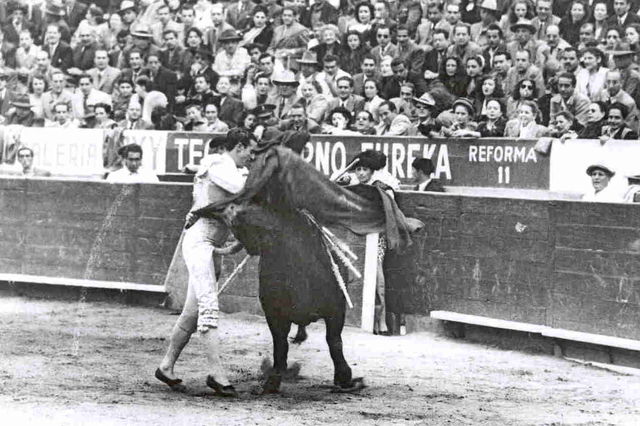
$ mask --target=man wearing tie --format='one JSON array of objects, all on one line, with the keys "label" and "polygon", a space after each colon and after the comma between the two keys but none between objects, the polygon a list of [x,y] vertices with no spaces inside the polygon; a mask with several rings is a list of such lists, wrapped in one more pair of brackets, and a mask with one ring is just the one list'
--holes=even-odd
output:
[{"label": "man wearing tie", "polygon": [[422,68],[422,76],[427,71],[436,76],[439,74],[443,62],[446,56],[446,51],[449,45],[449,32],[445,29],[438,28],[434,30],[432,38],[433,49],[426,52]]},{"label": "man wearing tie", "polygon": [[73,53],[71,47],[66,43],[61,40],[61,32],[59,26],[56,24],[49,24],[47,27],[45,39],[47,44],[43,49],[48,51],[51,59],[51,65],[56,68],[60,69],[64,72],[73,65]]},{"label": "man wearing tie", "polygon": [[417,185],[412,189],[416,191],[433,192],[445,192],[445,191],[439,179],[430,177],[436,171],[431,159],[425,158],[416,158],[412,163],[412,176]]},{"label": "man wearing tie", "polygon": [[633,23],[640,23],[640,17],[630,12],[630,7],[629,0],[614,0],[613,7],[615,15],[610,17],[607,21],[608,27],[617,27],[624,28],[629,25]]},{"label": "man wearing tie", "polygon": [[109,66],[108,52],[103,49],[95,50],[94,61],[94,68],[87,71],[87,74],[91,76],[95,88],[108,94],[112,94],[114,89],[115,83],[121,73],[119,69]]},{"label": "man wearing tie", "polygon": [[284,70],[279,73],[273,73],[272,82],[276,85],[279,97],[279,99],[276,104],[275,117],[279,119],[284,119],[293,105],[297,103],[299,99],[296,94],[296,91],[299,84],[292,71]]}]

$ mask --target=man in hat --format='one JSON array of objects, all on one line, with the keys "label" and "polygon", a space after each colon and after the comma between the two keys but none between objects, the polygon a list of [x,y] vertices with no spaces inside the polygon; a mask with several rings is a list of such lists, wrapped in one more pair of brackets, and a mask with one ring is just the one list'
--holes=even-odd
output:
[{"label": "man in hat", "polygon": [[284,68],[288,68],[287,65],[288,58],[296,59],[301,57],[303,52],[307,49],[310,33],[308,29],[296,21],[298,14],[297,9],[292,6],[287,6],[282,9],[282,25],[278,26],[274,29],[272,40],[267,51],[275,56],[277,60],[281,62]]},{"label": "man in hat", "polygon": [[224,20],[224,7],[222,3],[216,3],[211,5],[210,12],[211,19],[213,26],[206,31],[205,40],[209,50],[214,55],[216,55],[221,47],[219,41],[220,36],[226,31],[236,31],[233,27]]},{"label": "man in hat", "polygon": [[211,68],[221,76],[226,76],[231,78],[238,85],[240,80],[244,75],[247,68],[252,61],[244,47],[238,47],[239,41],[243,38],[234,30],[225,30],[218,38],[218,43],[221,48],[216,55],[214,63]]},{"label": "man in hat", "polygon": [[141,53],[141,58],[144,59],[150,54],[160,54],[160,49],[152,44],[152,35],[148,26],[141,24],[136,24],[131,27],[131,35],[133,38],[133,44],[131,47],[125,48],[118,64],[118,68],[122,69],[131,66],[127,61],[129,58],[129,51],[136,50]]},{"label": "man in hat", "polygon": [[34,29],[33,24],[25,19],[25,16],[27,12],[27,6],[23,5],[16,1],[11,1],[7,8],[8,22],[2,29],[4,39],[14,47],[19,43],[20,34],[23,30],[27,30],[33,33]]},{"label": "man in hat", "polygon": [[64,72],[73,65],[73,52],[70,46],[65,42],[61,40],[62,35],[61,32],[61,28],[59,24],[52,23],[46,26],[45,41],[42,49],[48,51],[52,66],[61,70]]},{"label": "man in hat", "polygon": [[529,20],[523,19],[512,25],[510,29],[514,34],[514,40],[508,43],[507,44],[507,49],[513,58],[515,58],[518,51],[529,51],[530,60],[533,64],[536,60],[536,55],[541,42],[535,38],[536,28]]},{"label": "man in hat", "polygon": [[44,119],[36,119],[33,111],[31,110],[32,106],[28,94],[23,94],[21,95],[17,95],[10,103],[12,107],[7,113],[8,118],[9,119],[2,124],[9,125],[15,124],[27,127],[43,127],[44,123]]},{"label": "man in hat", "polygon": [[296,60],[299,68],[298,79],[300,85],[297,92],[298,97],[302,97],[301,88],[303,84],[308,83],[317,84],[320,88],[323,95],[328,98],[332,97],[330,88],[324,80],[319,77],[317,56],[316,52],[310,51],[305,51],[301,59]]},{"label": "man in hat", "polygon": [[416,116],[411,133],[425,136],[431,138],[439,136],[442,125],[435,119],[434,114],[436,103],[435,98],[429,93],[427,92],[418,98],[413,97],[415,114]]},{"label": "man in hat", "polygon": [[537,28],[535,36],[538,40],[548,40],[547,31],[550,26],[557,26],[560,24],[561,18],[552,14],[552,0],[536,0],[536,16],[530,22]]},{"label": "man in hat", "polygon": [[624,202],[629,203],[640,203],[640,174],[633,175],[627,176],[629,186],[627,189],[623,198]]},{"label": "man in hat", "polygon": [[277,137],[282,133],[277,128],[280,120],[275,117],[274,113],[276,106],[272,104],[262,104],[249,111],[252,114],[256,116],[256,127],[254,130],[254,134],[258,141],[267,141],[272,140]]},{"label": "man in hat", "polygon": [[453,28],[453,38],[454,44],[448,47],[447,52],[447,56],[456,56],[460,59],[460,63],[465,64],[467,59],[473,56],[480,55],[482,54],[482,49],[475,43],[471,41],[470,26],[464,23],[458,23]]},{"label": "man in hat", "polygon": [[107,182],[117,184],[155,183],[159,182],[158,178],[153,172],[141,167],[143,153],[142,146],[132,143],[119,148],[118,153],[123,160],[124,166],[120,169],[109,173],[106,179]]},{"label": "man in hat", "polygon": [[640,104],[640,73],[637,71],[634,59],[636,52],[631,51],[627,46],[619,43],[611,54],[615,65],[615,69],[621,73],[622,83],[622,90],[629,94],[633,98],[637,105]]},{"label": "man in hat", "polygon": [[602,135],[600,138],[601,142],[605,142],[611,139],[618,140],[638,140],[638,133],[626,125],[625,121],[628,117],[628,110],[626,106],[621,103],[613,103],[608,107],[607,120],[608,124],[602,127]]},{"label": "man in hat", "polygon": [[132,24],[135,22],[138,15],[136,6],[135,1],[131,0],[123,0],[120,5],[118,12],[122,20],[123,28],[129,30]]},{"label": "man in hat", "polygon": [[622,195],[617,193],[609,184],[611,179],[616,173],[609,167],[603,163],[597,163],[587,167],[586,174],[591,177],[591,182],[593,187],[593,191],[585,194],[582,198],[583,201],[598,202],[607,202],[611,203],[618,202],[622,202]]},{"label": "man in hat", "polygon": [[272,78],[273,84],[277,87],[279,99],[274,113],[276,118],[281,119],[286,118],[289,111],[293,105],[299,101],[296,91],[299,84],[292,71],[284,70],[277,73],[276,72]]},{"label": "man in hat", "polygon": [[480,17],[480,22],[477,22],[471,25],[470,29],[471,33],[471,40],[476,43],[483,49],[488,45],[487,31],[490,25],[499,23],[501,15],[501,10],[499,9],[497,0],[483,0],[480,5],[479,13]]},{"label": "man in hat", "polygon": [[40,34],[40,41],[44,44],[49,36],[48,33],[48,29],[49,25],[53,24],[57,25],[60,33],[60,39],[66,43],[70,43],[71,39],[71,31],[65,19],[65,12],[60,3],[47,2],[45,7],[43,24],[43,30]]}]

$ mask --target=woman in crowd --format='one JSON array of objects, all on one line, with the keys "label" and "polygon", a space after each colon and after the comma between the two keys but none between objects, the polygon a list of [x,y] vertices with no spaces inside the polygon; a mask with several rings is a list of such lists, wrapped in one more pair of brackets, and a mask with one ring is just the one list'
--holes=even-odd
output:
[{"label": "woman in crowd", "polygon": [[585,194],[582,199],[583,201],[596,202],[621,202],[622,198],[620,194],[617,194],[609,184],[611,179],[615,174],[614,170],[601,163],[599,164],[593,164],[587,168],[586,173],[591,179],[593,191]]},{"label": "woman in crowd", "polygon": [[470,98],[474,98],[477,92],[480,88],[482,84],[482,73],[484,66],[484,58],[480,55],[470,57],[466,60],[465,69],[467,81],[464,96]]},{"label": "woman in crowd", "polygon": [[535,139],[549,135],[549,129],[536,123],[536,120],[539,116],[539,110],[537,104],[531,100],[526,100],[521,102],[518,108],[518,114],[517,118],[508,121],[505,128],[505,137],[529,139]]},{"label": "woman in crowd", "polygon": [[306,82],[301,85],[302,101],[304,103],[306,112],[307,118],[311,119],[318,123],[321,123],[327,109],[329,102],[327,98],[321,93],[320,94],[321,88],[317,81],[314,80],[310,82]]},{"label": "woman in crowd", "polygon": [[528,0],[516,0],[510,6],[507,14],[503,15],[499,24],[507,41],[512,40],[514,36],[510,29],[516,23],[521,20],[532,20],[535,16],[535,10],[532,2]]},{"label": "woman in crowd", "polygon": [[352,115],[346,108],[338,107],[331,111],[329,118],[330,124],[324,124],[322,128],[322,133],[334,135],[357,135],[361,133],[350,130],[350,127],[352,123]]},{"label": "woman in crowd", "polygon": [[43,76],[33,75],[29,84],[29,98],[32,110],[36,119],[44,119],[44,112],[43,95],[48,89],[48,85],[45,78]]},{"label": "woman in crowd", "polygon": [[123,23],[121,18],[119,14],[113,12],[109,17],[107,29],[106,38],[105,44],[107,49],[115,49],[118,45],[118,35],[123,29]]},{"label": "woman in crowd", "polygon": [[370,50],[364,42],[363,36],[355,30],[350,30],[346,35],[345,42],[342,46],[341,53],[339,57],[340,68],[345,71],[353,75],[357,74],[361,72],[361,66],[363,58],[368,52]]},{"label": "woman in crowd", "polygon": [[377,80],[367,80],[364,85],[364,94],[365,102],[364,109],[370,113],[373,117],[376,122],[378,121],[378,110],[380,106],[384,101],[379,95],[380,86]]},{"label": "woman in crowd", "polygon": [[[474,107],[476,111],[478,121],[486,119],[486,109],[488,100],[493,99],[503,99],[504,95],[502,87],[495,75],[490,74],[482,77],[480,81],[480,85],[476,89],[474,103]],[[505,111],[502,112],[504,116]]]},{"label": "woman in crowd", "polygon": [[577,46],[579,42],[579,34],[580,28],[584,23],[588,22],[589,18],[585,4],[582,1],[574,0],[571,4],[566,15],[562,18],[559,26],[560,30],[560,36],[571,45]]},{"label": "woman in crowd", "polygon": [[241,125],[239,127],[245,129],[251,133],[254,131],[257,124],[257,117],[254,110],[245,110],[242,115],[240,121]]},{"label": "woman in crowd", "polygon": [[459,57],[447,57],[440,72],[439,78],[449,92],[457,97],[465,96],[467,85],[467,79],[461,65]]},{"label": "woman in crowd", "polygon": [[603,126],[607,125],[606,117],[607,109],[605,102],[597,101],[599,102],[592,102],[589,106],[587,114],[587,123],[581,131],[577,133],[577,138],[582,139],[599,139],[602,134],[602,130]]},{"label": "woman in crowd", "polygon": [[368,111],[359,111],[356,115],[355,123],[354,127],[355,131],[363,135],[376,135],[375,122],[372,114]]},{"label": "woman in crowd", "polygon": [[568,139],[577,137],[577,132],[581,131],[582,127],[568,110],[564,110],[557,113],[551,120],[550,135],[552,137],[560,139],[562,141]]},{"label": "woman in crowd", "polygon": [[420,98],[413,98],[417,117],[414,125],[416,130],[412,133],[420,134],[429,138],[432,138],[440,136],[442,125],[432,116],[436,103],[433,97],[426,91]]},{"label": "woman in crowd", "polygon": [[203,34],[201,30],[195,27],[192,27],[186,31],[185,36],[185,43],[187,59],[185,61],[186,64],[192,64],[197,54],[202,50],[203,50],[204,42]]},{"label": "woman in crowd", "polygon": [[606,77],[608,70],[603,63],[605,59],[603,53],[596,47],[588,47],[582,51],[581,60],[584,68],[580,68],[576,76],[576,90],[590,99],[594,100],[605,87],[606,81]]},{"label": "woman in crowd", "polygon": [[99,103],[94,106],[95,124],[95,128],[104,129],[111,129],[117,126],[117,124],[111,117],[111,106],[105,103]]},{"label": "woman in crowd", "polygon": [[627,50],[626,42],[622,43],[621,30],[617,27],[607,28],[605,39],[598,46],[601,51],[605,52],[605,59],[607,68],[612,69],[616,68],[612,53],[614,50],[622,48],[624,45],[624,49]]},{"label": "woman in crowd", "polygon": [[442,128],[442,135],[446,137],[477,137],[476,128],[477,130],[477,124],[472,120],[475,115],[475,111],[472,103],[469,99],[463,98],[458,98],[453,104],[452,110],[454,118],[454,120],[451,126]]},{"label": "woman in crowd", "polygon": [[483,114],[484,120],[479,123],[477,129],[478,137],[504,137],[507,120],[504,115],[505,109],[503,102],[496,98],[490,98],[486,100],[485,114]]},{"label": "woman in crowd", "polygon": [[372,33],[372,22],[374,18],[374,9],[372,4],[367,1],[362,1],[355,6],[354,18],[354,22],[349,23],[347,28],[348,32],[355,31],[362,35],[362,40],[364,40],[366,44],[371,45],[376,43],[370,39],[375,38],[375,34]]},{"label": "woman in crowd", "polygon": [[606,38],[607,32],[607,24],[606,22],[608,18],[607,2],[602,0],[597,0],[593,5],[593,14],[592,21],[594,25],[594,32],[595,40],[600,43],[604,43]]},{"label": "woman in crowd", "polygon": [[317,45],[311,48],[310,50],[316,53],[319,67],[323,68],[324,58],[328,55],[332,55],[340,58],[341,50],[342,50],[340,42],[338,38],[339,34],[338,28],[334,25],[324,25],[321,31],[322,37],[322,41]]},{"label": "woman in crowd", "polygon": [[256,5],[252,12],[252,18],[248,28],[245,29],[242,40],[239,44],[239,46],[244,46],[253,43],[258,43],[265,47],[270,45],[273,35],[273,29],[269,21],[269,12],[263,5]]},{"label": "woman in crowd", "polygon": [[634,23],[627,26],[624,30],[624,37],[629,46],[631,51],[638,52],[640,49],[640,24]]},{"label": "woman in crowd", "polygon": [[537,89],[535,81],[530,79],[524,79],[520,81],[507,101],[507,118],[512,119],[517,118],[519,106],[525,101],[535,101],[536,97]]}]

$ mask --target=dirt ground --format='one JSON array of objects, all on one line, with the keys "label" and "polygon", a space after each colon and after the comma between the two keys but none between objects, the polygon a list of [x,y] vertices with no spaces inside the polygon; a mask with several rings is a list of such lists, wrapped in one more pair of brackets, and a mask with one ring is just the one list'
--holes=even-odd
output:
[{"label": "dirt ground", "polygon": [[193,337],[177,366],[177,372],[190,388],[191,394],[175,394],[152,376],[165,348],[166,339],[177,317],[166,310],[101,303],[47,301],[4,296],[0,302],[0,422],[7,425],[59,424],[250,425],[345,424],[482,424],[499,425],[534,424],[640,424],[640,376],[616,373],[547,356],[506,351],[423,333],[397,337],[374,336],[350,327],[343,334],[346,356],[357,376],[364,376],[368,387],[356,395],[330,393],[333,371],[324,339],[324,327],[317,323],[310,327],[310,339],[301,346],[291,346],[289,363],[300,362],[300,375],[284,383],[280,395],[256,396],[250,391],[259,381],[261,361],[271,354],[271,339],[263,318],[237,314],[222,317],[225,361],[242,396],[237,400],[222,400],[211,396],[204,383],[203,346]]}]

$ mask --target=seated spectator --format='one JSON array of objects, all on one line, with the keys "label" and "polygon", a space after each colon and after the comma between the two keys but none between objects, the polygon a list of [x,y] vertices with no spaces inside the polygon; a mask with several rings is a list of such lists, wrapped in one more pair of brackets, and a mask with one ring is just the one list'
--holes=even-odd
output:
[{"label": "seated spectator", "polygon": [[465,65],[466,84],[466,88],[464,96],[470,98],[474,98],[477,92],[481,90],[482,80],[482,73],[484,66],[484,57],[481,55],[477,55],[468,58]]},{"label": "seated spectator", "polygon": [[426,91],[426,83],[424,77],[417,73],[410,72],[408,67],[403,60],[399,58],[392,59],[391,65],[393,76],[389,78],[383,87],[382,93],[382,97],[389,100],[390,98],[400,97],[401,87],[405,83],[412,83],[414,87],[415,96],[419,96]]},{"label": "seated spectator", "polygon": [[476,88],[474,95],[475,96],[474,103],[474,107],[476,111],[478,120],[481,120],[485,118],[486,114],[487,101],[490,99],[503,99],[504,95],[500,83],[495,75],[491,74],[482,77],[480,81],[480,87]]},{"label": "seated spectator", "polygon": [[389,101],[385,101],[380,106],[378,110],[380,122],[376,129],[376,133],[381,136],[408,136],[412,128],[409,118],[402,114],[398,113],[394,104]]},{"label": "seated spectator", "polygon": [[593,188],[593,191],[586,194],[582,197],[582,201],[599,202],[622,202],[622,197],[618,194],[609,186],[610,180],[616,173],[604,164],[600,163],[589,166],[586,171],[587,175],[590,176]]},{"label": "seated spectator", "polygon": [[535,101],[537,97],[536,95],[537,89],[535,81],[530,79],[524,79],[518,83],[517,87],[507,101],[507,118],[510,119],[517,118],[519,107],[524,101]]},{"label": "seated spectator", "polygon": [[315,121],[307,117],[304,105],[300,104],[296,104],[289,110],[288,118],[282,121],[278,127],[279,130],[284,131],[292,130],[299,131],[304,131],[313,134],[317,134],[321,132],[320,125]]},{"label": "seated spectator", "polygon": [[117,152],[122,158],[124,165],[121,169],[109,173],[106,179],[107,182],[117,184],[153,183],[158,183],[159,179],[153,172],[141,168],[143,151],[140,145],[134,144],[130,144],[122,147]]},{"label": "seated spectator", "polygon": [[508,70],[505,82],[505,93],[512,93],[522,80],[532,80],[535,84],[535,88],[536,90],[533,95],[537,98],[543,96],[545,92],[545,85],[542,71],[532,63],[532,58],[533,58],[528,50],[524,50],[520,51],[517,51],[513,57],[514,62],[514,66]]},{"label": "seated spectator", "polygon": [[475,112],[472,102],[468,99],[464,98],[460,98],[454,102],[452,109],[453,117],[453,121],[450,127],[442,127],[442,135],[446,137],[477,137],[478,135],[476,131],[477,125],[473,120]]},{"label": "seated spectator", "polygon": [[430,138],[439,137],[442,126],[433,116],[434,109],[436,105],[434,98],[427,92],[420,97],[413,99],[415,104],[416,118],[414,122],[415,129],[411,133],[419,134]]},{"label": "seated spectator", "polygon": [[449,92],[456,97],[464,96],[466,89],[466,78],[463,67],[460,61],[457,57],[447,57],[444,62],[444,66],[441,68],[439,78]]},{"label": "seated spectator", "polygon": [[610,106],[617,103],[623,104],[625,107],[627,112],[626,117],[626,122],[629,127],[636,129],[638,128],[639,120],[639,113],[634,99],[622,89],[622,76],[619,70],[611,70],[607,72],[606,86],[596,97],[596,99],[605,102],[606,105]]},{"label": "seated spectator", "polygon": [[44,127],[44,118],[36,118],[35,114],[31,109],[32,107],[29,95],[25,94],[23,95],[17,95],[10,103],[12,107],[7,113],[7,120],[3,123],[6,125],[20,125],[28,127]]},{"label": "seated spectator", "polygon": [[[361,97],[353,94],[353,79],[350,77],[341,77],[337,79],[336,85],[338,93],[336,98],[332,99],[329,103],[327,108],[329,112],[334,110],[335,108],[340,107],[347,109],[352,116],[364,109],[365,100]],[[325,120],[328,121],[329,117],[325,115]]]},{"label": "seated spectator", "polygon": [[133,95],[133,83],[129,80],[125,79],[121,79],[117,84],[118,90],[114,92],[112,99],[113,110],[114,120],[119,121],[124,119],[127,111],[130,104],[131,99]]},{"label": "seated spectator", "polygon": [[577,72],[576,79],[576,90],[590,99],[595,101],[597,94],[604,89],[606,82],[606,78],[608,70],[605,66],[605,62],[604,54],[596,47],[587,47],[581,54],[581,62],[584,66]]},{"label": "seated spectator", "polygon": [[71,117],[71,113],[69,104],[65,102],[59,102],[54,105],[53,110],[54,116],[54,120],[46,122],[45,127],[62,128],[79,128],[80,124],[79,121]]},{"label": "seated spectator", "polygon": [[330,111],[329,116],[330,123],[325,123],[322,128],[322,133],[334,135],[357,135],[360,133],[350,130],[352,122],[352,116],[350,111],[343,107],[339,106]]},{"label": "seated spectator", "polygon": [[579,34],[580,28],[589,18],[587,7],[584,3],[578,0],[573,0],[571,3],[566,15],[561,20],[559,25],[561,37],[573,46],[577,46],[579,41]]},{"label": "seated spectator", "polygon": [[240,100],[233,97],[230,92],[231,88],[231,84],[229,78],[225,76],[221,76],[218,80],[216,87],[219,96],[217,97],[218,113],[218,117],[231,128],[236,127],[241,114],[244,108],[242,103]]},{"label": "seated spectator", "polygon": [[602,134],[602,130],[606,124],[606,105],[601,101],[590,103],[587,116],[587,122],[584,128],[576,135],[580,139],[598,139]]},{"label": "seated spectator", "polygon": [[493,98],[486,101],[486,111],[484,115],[485,119],[478,124],[477,131],[479,133],[479,137],[501,137],[505,136],[505,131],[507,120],[504,115],[504,104],[498,99]]},{"label": "seated spectator", "polygon": [[126,118],[118,123],[118,127],[125,130],[150,130],[154,129],[153,124],[145,120],[141,117],[142,113],[142,108],[140,104],[136,102],[130,102],[128,109],[127,108]]},{"label": "seated spectator", "polygon": [[216,133],[224,133],[229,130],[229,126],[218,118],[218,110],[215,104],[211,103],[204,106],[204,115],[205,121],[206,131]]},{"label": "seated spectator", "polygon": [[111,113],[112,109],[110,105],[105,103],[99,103],[93,106],[95,118],[95,128],[108,129],[112,129],[118,125],[111,117]]},{"label": "seated spectator", "polygon": [[18,148],[17,155],[17,160],[21,167],[20,175],[26,177],[49,177],[52,175],[49,171],[35,167],[33,164],[34,158],[34,151],[30,148],[26,147]]},{"label": "seated spectator", "polygon": [[361,111],[356,114],[354,129],[357,132],[364,135],[376,135],[375,123],[374,119],[371,113],[365,110],[366,111]]},{"label": "seated spectator", "polygon": [[376,80],[372,79],[368,79],[364,84],[363,88],[364,92],[364,110],[369,112],[371,114],[375,121],[378,121],[378,110],[380,106],[385,100],[380,97],[379,94],[380,83]]},{"label": "seated spectator", "polygon": [[35,118],[40,120],[44,120],[44,113],[43,94],[47,91],[48,87],[48,83],[43,77],[39,76],[34,76],[30,81],[28,91],[31,105],[31,109],[34,113]]},{"label": "seated spectator", "polygon": [[322,93],[319,93],[320,85],[315,81],[307,81],[302,83],[301,92],[302,96],[299,102],[304,104],[307,117],[317,123],[320,123],[325,116],[329,101]]},{"label": "seated spectator", "polygon": [[207,123],[202,114],[202,106],[198,103],[192,103],[185,106],[187,122],[184,125],[184,131],[207,132]]},{"label": "seated spectator", "polygon": [[572,139],[577,137],[577,133],[582,130],[582,127],[568,110],[559,111],[555,116],[553,116],[550,122],[550,137],[557,138],[563,141],[567,139]]},{"label": "seated spectator", "polygon": [[215,57],[215,61],[211,68],[221,76],[228,76],[232,82],[239,83],[239,79],[244,76],[246,70],[252,61],[244,47],[238,47],[239,42],[242,38],[235,30],[227,29],[222,32],[217,40],[221,47]]},{"label": "seated spectator", "polygon": [[401,85],[400,96],[388,99],[396,105],[396,109],[399,113],[403,114],[413,121],[416,117],[416,113],[413,101],[415,90],[415,88],[413,84],[409,82],[406,82]]},{"label": "seated spectator", "polygon": [[614,103],[608,107],[607,122],[608,124],[602,127],[602,133],[600,140],[604,142],[610,139],[627,140],[638,140],[638,133],[627,126],[625,122],[627,118],[628,112],[627,107],[621,103]]},{"label": "seated spectator", "polygon": [[91,77],[87,74],[83,74],[78,77],[78,85],[79,89],[76,93],[72,94],[72,110],[75,118],[80,118],[90,113],[93,113],[93,105],[100,103],[112,104],[111,96],[104,92],[98,90],[94,88]]},{"label": "seated spectator", "polygon": [[430,158],[415,158],[412,163],[412,176],[416,184],[414,188],[415,191],[432,192],[446,192],[439,179],[432,177],[432,175],[435,171],[435,168]]},{"label": "seated spectator", "polygon": [[627,176],[629,186],[626,191],[623,198],[624,202],[631,203],[640,203],[640,175],[636,174],[636,175]]},{"label": "seated spectator", "polygon": [[534,139],[535,139],[549,135],[549,130],[544,126],[537,124],[536,120],[539,116],[539,110],[536,103],[530,100],[527,100],[522,102],[518,108],[518,117],[507,122],[504,137]]},{"label": "seated spectator", "polygon": [[550,116],[555,116],[562,111],[569,111],[582,126],[586,125],[589,106],[590,102],[588,97],[576,91],[576,77],[574,73],[570,72],[564,72],[557,76],[557,83],[558,93],[553,96],[550,100]]}]

